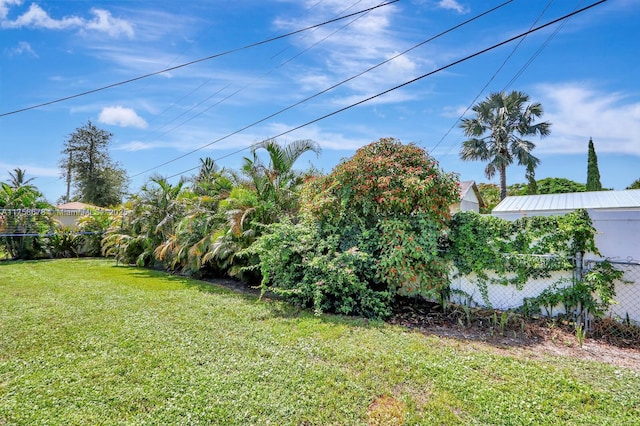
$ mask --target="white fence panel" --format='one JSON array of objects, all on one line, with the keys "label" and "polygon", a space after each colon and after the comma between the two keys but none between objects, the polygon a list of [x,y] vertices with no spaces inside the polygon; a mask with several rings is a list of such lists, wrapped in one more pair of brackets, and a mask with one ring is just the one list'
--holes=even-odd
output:
[{"label": "white fence panel", "polygon": [[[487,284],[487,300],[483,297],[482,292],[478,284],[478,277],[474,274],[467,275],[453,274],[451,281],[451,287],[452,291],[451,302],[478,307],[483,307],[504,310],[515,309],[523,305],[524,299],[538,296],[547,288],[556,283],[559,288],[570,285],[573,275],[573,271],[554,271],[549,278],[543,278],[534,280],[530,280],[520,289],[513,285]],[[553,311],[554,314],[565,313],[562,309],[556,307]],[[498,278],[497,275],[489,273],[488,276],[492,279]]]}]

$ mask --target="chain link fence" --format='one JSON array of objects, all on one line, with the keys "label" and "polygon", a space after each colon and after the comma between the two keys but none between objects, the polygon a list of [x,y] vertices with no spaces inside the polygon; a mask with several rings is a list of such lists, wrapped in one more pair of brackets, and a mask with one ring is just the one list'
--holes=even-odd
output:
[{"label": "chain link fence", "polygon": [[[450,302],[474,308],[488,308],[500,311],[521,310],[528,300],[539,296],[546,290],[551,289],[557,290],[574,285],[575,278],[581,278],[603,260],[586,259],[577,263],[578,267],[572,270],[554,271],[549,276],[529,280],[522,286],[497,284],[498,281],[513,278],[514,276],[498,276],[489,272],[486,279],[479,278],[476,274],[464,275],[460,274],[454,269],[451,274],[450,287],[451,293]],[[623,272],[622,278],[615,282],[615,300],[603,318],[585,318],[585,323],[593,337],[614,341],[618,344],[628,341],[630,345],[640,340],[640,261],[629,259],[624,261],[616,260],[606,260],[616,269]],[[538,312],[532,312],[542,316],[553,317],[566,314],[575,316],[576,312],[565,312],[563,304],[544,307]]]},{"label": "chain link fence", "polygon": [[[476,274],[464,275],[454,272],[451,279],[451,302],[471,307],[496,309],[501,311],[514,310],[520,308],[525,304],[525,300],[539,296],[545,290],[553,286],[560,288],[571,285],[574,274],[574,270],[554,271],[549,277],[530,279],[523,286],[495,284],[491,281],[514,278],[515,274],[503,277],[491,272],[487,272],[488,280],[480,279]],[[565,313],[562,307],[556,307],[550,312],[545,313],[541,311],[541,314],[552,316]]]},{"label": "chain link fence", "polygon": [[[636,342],[640,341],[640,262],[632,259],[622,260],[607,260],[613,267],[623,273],[622,278],[615,284],[615,303],[611,305],[606,317],[593,319],[591,330],[594,337],[624,345],[631,346]],[[587,260],[584,267],[587,271],[603,260]]]}]

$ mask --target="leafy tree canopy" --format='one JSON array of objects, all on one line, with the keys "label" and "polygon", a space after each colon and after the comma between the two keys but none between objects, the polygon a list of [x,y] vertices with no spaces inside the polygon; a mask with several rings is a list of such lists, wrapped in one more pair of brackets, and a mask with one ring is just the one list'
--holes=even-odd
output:
[{"label": "leafy tree canopy", "polygon": [[554,194],[561,193],[582,192],[586,192],[586,185],[564,178],[545,178],[537,181],[538,191],[539,194]]},{"label": "leafy tree canopy", "polygon": [[113,135],[109,132],[95,126],[89,121],[85,125],[76,129],[65,142],[60,164],[63,177],[72,182],[75,189],[75,198],[81,201],[98,206],[107,206],[119,204],[126,190],[128,182],[126,171],[111,159],[107,148]]},{"label": "leafy tree canopy", "polygon": [[449,206],[459,199],[459,188],[456,175],[443,172],[436,161],[420,148],[412,144],[406,145],[393,138],[384,138],[358,150],[352,158],[340,164],[327,176],[311,181],[303,195],[303,212],[327,234],[339,236],[340,248],[346,250],[354,248],[367,252],[378,260],[375,277],[389,289],[395,289],[402,294],[418,294],[432,291],[444,285],[446,280],[446,267],[438,257],[437,240],[450,216]]},{"label": "leafy tree canopy", "polygon": [[[477,186],[482,198],[485,203],[485,206],[480,208],[480,213],[485,214],[489,214],[492,210],[500,201],[500,189],[497,184],[487,183],[478,183]],[[518,194],[512,194],[510,191],[509,195],[520,195]],[[515,185],[521,185],[520,183]]]},{"label": "leafy tree canopy", "polygon": [[638,179],[637,179],[630,185],[625,189],[640,189],[640,178]]}]

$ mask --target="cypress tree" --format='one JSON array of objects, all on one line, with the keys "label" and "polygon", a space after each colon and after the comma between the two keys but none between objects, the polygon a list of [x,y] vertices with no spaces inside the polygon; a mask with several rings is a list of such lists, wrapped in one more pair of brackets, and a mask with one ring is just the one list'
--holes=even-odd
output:
[{"label": "cypress tree", "polygon": [[598,167],[597,158],[593,142],[591,137],[589,141],[588,152],[588,165],[587,176],[586,191],[602,191],[602,185],[600,181],[600,175]]},{"label": "cypress tree", "polygon": [[525,175],[526,180],[527,178],[527,195],[534,195],[538,193],[537,183],[535,179],[535,165],[531,162],[527,164],[527,169]]}]

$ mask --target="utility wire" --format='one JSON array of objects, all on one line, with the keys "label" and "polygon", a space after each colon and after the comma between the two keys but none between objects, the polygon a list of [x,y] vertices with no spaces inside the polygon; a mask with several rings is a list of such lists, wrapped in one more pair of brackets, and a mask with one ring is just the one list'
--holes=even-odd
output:
[{"label": "utility wire", "polygon": [[202,146],[158,165],[131,176],[132,179],[146,173],[174,162],[239,133],[265,121],[304,103],[336,88],[390,62],[399,57],[419,47],[480,18],[514,1],[515,0],[509,0],[488,10],[467,20],[409,48],[361,72],[297,102],[263,118]]},{"label": "utility wire", "polygon": [[[520,69],[514,76],[507,84],[503,90],[506,91],[526,70],[531,64],[541,53],[550,43],[553,39],[564,27],[569,20],[569,18],[560,24],[545,41],[538,49]],[[575,8],[578,8],[583,2],[583,0],[580,0]]]},{"label": "utility wire", "polygon": [[363,13],[385,6],[398,2],[400,0],[390,0],[385,3],[343,16],[329,20],[301,29],[243,46],[195,60],[133,78],[94,89],[43,103],[7,112],[0,113],[0,117],[11,115],[61,102],[83,96],[126,84],[171,71],[213,59],[233,53],[248,49],[278,40],[319,27],[351,17]]},{"label": "utility wire", "polygon": [[[553,39],[562,29],[571,18],[562,21],[554,30],[545,41],[518,71],[504,87],[501,91],[507,91],[510,86],[522,75],[531,64],[550,43]],[[448,134],[464,116],[469,110],[471,107],[470,105],[463,113],[449,130]],[[456,146],[454,143],[445,155],[450,155],[453,150]],[[574,10],[577,10],[584,0],[580,0]],[[542,13],[543,15],[553,1],[551,0]],[[472,101],[471,105],[475,104],[481,93]],[[442,138],[434,147],[431,152],[435,149],[442,140]],[[482,91],[486,90],[486,84],[485,86]]]},{"label": "utility wire", "polygon": [[[455,121],[442,137],[428,152],[431,153],[439,146],[464,117],[468,111],[472,108],[475,103],[482,94],[493,81],[522,44],[526,38],[524,35],[518,42],[507,56],[502,63],[480,90],[471,102]],[[554,0],[550,0],[540,14],[531,25],[529,29],[532,29],[544,15]]]},{"label": "utility wire", "polygon": [[[263,76],[269,75],[275,70],[281,68],[287,64],[310,50],[365,16],[371,12],[367,12],[357,16],[352,20],[303,50],[264,73]],[[173,131],[215,107],[223,103],[251,86],[257,80],[255,79],[224,97],[211,105],[192,115],[178,124],[167,130],[159,134],[158,137]],[[230,87],[231,83],[228,84],[178,116],[162,127],[163,128],[174,121],[192,111],[226,89]],[[340,12],[340,14],[356,6],[361,0],[358,1]],[[188,155],[196,151],[192,151],[184,155]],[[151,140],[150,136],[147,141]]]},{"label": "utility wire", "polygon": [[[156,139],[161,136],[169,133],[185,124],[220,103],[220,101],[205,110],[199,112],[187,119],[167,130],[161,131],[180,118],[188,114],[228,88],[231,87],[231,83],[227,83],[225,86],[217,90],[185,111],[176,116],[154,130],[153,134],[145,138],[144,142],[148,142]],[[178,101],[174,102],[153,118],[153,121],[168,111],[212,81],[213,78],[209,78],[185,95],[181,97]],[[337,17],[346,12],[357,5],[362,0],[360,0],[335,15]],[[305,10],[305,12],[308,12],[323,2],[325,0],[320,0]],[[277,33],[273,32],[269,37],[272,37]]]},{"label": "utility wire", "polygon": [[[583,12],[608,1],[609,0],[601,0],[577,10],[520,34],[455,61],[437,69],[379,93],[337,110],[273,136],[264,140],[275,139],[335,115],[401,88],[407,86],[434,74],[478,56],[530,34],[538,31]],[[264,141],[261,141],[214,159],[216,161],[229,157],[257,146]],[[168,179],[179,176],[185,173],[198,169],[201,166],[196,166],[170,176],[166,178]]]}]

